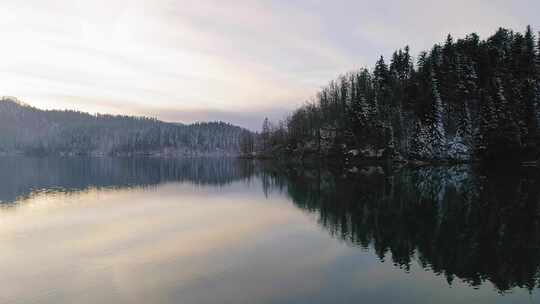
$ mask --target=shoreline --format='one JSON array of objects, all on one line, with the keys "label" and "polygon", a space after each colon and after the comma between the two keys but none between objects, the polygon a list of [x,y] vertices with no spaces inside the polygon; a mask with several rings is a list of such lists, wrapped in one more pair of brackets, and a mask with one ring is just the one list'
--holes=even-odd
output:
[{"label": "shoreline", "polygon": [[513,167],[521,167],[540,168],[540,160],[514,160],[483,161],[479,159],[463,160],[429,160],[407,159],[394,159],[372,158],[361,158],[357,157],[351,158],[345,158],[334,156],[327,156],[319,155],[312,157],[301,158],[294,156],[286,158],[274,155],[265,154],[257,156],[245,155],[238,156],[241,159],[263,161],[271,161],[291,165],[311,165],[315,163],[322,163],[328,165],[340,166],[346,168],[351,168],[366,165],[373,165],[377,164],[383,166],[406,167],[441,166],[473,165],[486,164],[494,165],[502,167],[512,166]]}]

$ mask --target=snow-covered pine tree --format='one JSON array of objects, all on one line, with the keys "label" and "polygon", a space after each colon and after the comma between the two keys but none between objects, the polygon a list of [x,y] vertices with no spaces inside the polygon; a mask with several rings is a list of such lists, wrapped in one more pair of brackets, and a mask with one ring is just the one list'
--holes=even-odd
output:
[{"label": "snow-covered pine tree", "polygon": [[434,71],[432,69],[431,74],[432,97],[433,99],[431,118],[430,116],[431,122],[430,130],[431,136],[430,141],[432,148],[433,157],[437,159],[442,159],[446,158],[446,145],[447,147],[446,138],[446,134],[443,122],[443,118],[444,108],[442,99],[439,92],[438,83],[436,76]]},{"label": "snow-covered pine tree", "polygon": [[414,129],[412,133],[413,136],[410,138],[409,149],[409,155],[412,159],[421,160],[428,160],[433,158],[433,154],[431,142],[430,137],[430,131],[418,120],[414,125]]},{"label": "snow-covered pine tree", "polygon": [[374,77],[374,86],[377,100],[379,107],[379,113],[381,113],[382,119],[386,121],[390,116],[390,105],[391,101],[390,90],[390,76],[388,68],[386,64],[383,55],[377,62],[373,73]]},{"label": "snow-covered pine tree", "polygon": [[524,83],[522,96],[523,95],[525,102],[525,110],[526,112],[524,116],[525,124],[527,128],[525,136],[531,141],[535,139],[539,128],[536,118],[536,112],[540,102],[539,98],[538,81],[539,77],[536,62],[537,56],[536,51],[535,38],[530,26],[528,26],[524,38],[524,45],[522,59]]},{"label": "snow-covered pine tree", "polygon": [[369,81],[369,78],[366,78],[365,74],[361,72],[354,75],[351,80],[352,86],[351,93],[351,97],[350,116],[355,127],[357,134],[363,128],[367,128],[368,124],[368,106],[367,101],[366,94],[368,94],[367,90],[367,86],[365,82]]},{"label": "snow-covered pine tree", "polygon": [[477,100],[478,94],[477,80],[478,78],[472,61],[460,55],[458,57],[457,78],[458,78],[456,95],[458,103],[458,110],[457,133],[463,137],[465,143],[471,148],[473,143],[472,141],[473,127],[471,104]]}]

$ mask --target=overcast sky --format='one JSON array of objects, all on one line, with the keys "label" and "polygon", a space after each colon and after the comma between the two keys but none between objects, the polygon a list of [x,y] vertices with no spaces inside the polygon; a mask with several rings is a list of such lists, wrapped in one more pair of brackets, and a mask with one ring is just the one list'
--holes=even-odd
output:
[{"label": "overcast sky", "polygon": [[74,109],[96,113],[119,113],[152,116],[168,121],[224,120],[257,130],[265,115],[275,120],[310,98],[322,86],[340,74],[362,66],[371,67],[380,55],[390,55],[393,50],[408,44],[414,54],[444,40],[448,32],[458,38],[473,31],[485,37],[501,26],[521,31],[530,23],[536,31],[540,30],[540,0],[504,0],[402,1],[276,0],[272,1],[196,0],[0,0],[0,95],[16,96],[23,101],[41,108]]}]

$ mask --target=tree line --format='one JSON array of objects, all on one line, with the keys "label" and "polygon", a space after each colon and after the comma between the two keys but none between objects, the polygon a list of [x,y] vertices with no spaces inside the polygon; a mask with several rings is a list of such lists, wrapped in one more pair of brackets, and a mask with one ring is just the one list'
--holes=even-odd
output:
[{"label": "tree line", "polygon": [[45,111],[21,103],[13,98],[1,98],[0,103],[0,153],[19,153],[43,155],[49,154],[72,155],[119,155],[152,154],[179,156],[214,155],[238,155],[240,148],[240,142],[242,135],[248,130],[223,122],[203,122],[191,124],[166,123],[153,118],[98,114],[92,115],[76,111]]},{"label": "tree line", "polygon": [[313,99],[293,112],[284,120],[274,124],[265,119],[261,133],[254,138],[249,138],[253,134],[244,134],[242,149],[244,153],[257,153],[261,155],[291,155],[304,156],[314,154],[326,156],[428,160],[519,159],[537,159],[539,151],[538,131],[540,115],[540,44],[529,25],[524,33],[501,28],[492,36],[484,40],[474,33],[456,41],[450,34],[443,44],[435,44],[429,52],[421,52],[414,61],[408,46],[394,52],[389,62],[381,56],[372,70],[366,68],[342,75],[320,90]]}]

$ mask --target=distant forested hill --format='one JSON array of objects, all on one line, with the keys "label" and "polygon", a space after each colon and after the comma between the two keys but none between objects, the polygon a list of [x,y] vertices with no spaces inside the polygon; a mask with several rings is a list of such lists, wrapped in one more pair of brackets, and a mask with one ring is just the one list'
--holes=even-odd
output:
[{"label": "distant forested hill", "polygon": [[261,138],[263,150],[261,154],[298,155],[303,157],[307,154],[330,155],[346,158],[361,157],[393,159],[443,160],[538,160],[540,149],[539,127],[540,115],[540,57],[539,44],[532,30],[529,26],[524,33],[501,28],[492,36],[483,41],[474,33],[456,41],[449,35],[444,43],[435,45],[427,52],[423,52],[414,60],[407,47],[396,51],[389,62],[381,56],[373,69],[363,69],[343,75],[318,92],[314,100],[292,113],[288,118],[277,125],[265,121]]},{"label": "distant forested hill", "polygon": [[242,136],[250,132],[242,128],[221,122],[197,123],[188,125],[163,122],[152,118],[124,116],[103,115],[99,114],[95,115],[73,111],[45,111],[20,103],[16,99],[3,97],[0,101],[0,153],[8,153],[75,155],[119,155],[152,154],[179,156],[208,155],[235,155],[239,153],[239,147]]}]

